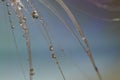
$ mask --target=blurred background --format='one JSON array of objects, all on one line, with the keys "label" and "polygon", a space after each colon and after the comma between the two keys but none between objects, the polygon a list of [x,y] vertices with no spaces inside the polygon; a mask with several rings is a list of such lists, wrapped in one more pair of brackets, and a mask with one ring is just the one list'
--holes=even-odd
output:
[{"label": "blurred background", "polygon": [[[118,0],[63,0],[70,9],[76,18],[81,27],[81,28],[87,39],[91,49],[92,54],[94,58],[96,64],[99,70],[103,80],[120,80],[120,1]],[[78,33],[72,23],[68,16],[60,5],[54,0],[31,0],[32,3],[42,16],[47,24],[47,29],[50,36],[51,37],[56,54],[61,67],[66,78],[66,80],[99,80],[95,71],[88,57],[85,52],[81,47],[78,42],[72,34],[65,26],[60,19],[56,16],[54,12],[53,12],[45,5],[42,2],[51,4],[54,8],[60,15],[62,17],[67,21],[75,33],[78,35]],[[26,43],[22,29],[19,25],[19,23],[18,19],[15,15],[14,11],[11,6],[10,9],[11,13],[12,11],[11,19],[12,17],[12,23],[14,24],[15,28],[14,30],[16,41],[18,47],[16,50],[15,44],[14,37],[11,30],[8,16],[7,12],[7,8],[5,5],[5,3],[1,2],[0,5],[0,79],[3,80],[29,80],[29,70],[27,50]],[[30,37],[31,43],[32,58],[33,62],[33,67],[35,71],[35,75],[33,76],[33,80],[62,80],[62,77],[58,68],[51,56],[48,45],[49,41],[46,37],[46,33],[41,23],[37,20],[33,20],[31,16],[31,11],[32,11],[28,4],[25,0],[22,0],[23,5],[27,9],[23,12],[27,19],[27,23],[29,30]],[[15,51],[18,49],[18,52]]]}]

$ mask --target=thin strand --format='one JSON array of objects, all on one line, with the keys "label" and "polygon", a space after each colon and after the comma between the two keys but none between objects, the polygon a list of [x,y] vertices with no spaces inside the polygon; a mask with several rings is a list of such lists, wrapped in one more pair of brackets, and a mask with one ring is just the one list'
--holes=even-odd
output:
[{"label": "thin strand", "polygon": [[[51,38],[47,29],[47,25],[44,20],[42,16],[39,14],[38,19],[39,17],[39,20],[43,26],[47,36],[49,40],[49,48],[52,54],[52,57],[55,61],[61,74],[63,78],[63,80],[66,80],[61,67],[58,61],[55,53],[53,49],[52,39]],[[30,1],[28,0],[31,7],[33,7],[34,10],[36,11],[36,10]]]},{"label": "thin strand", "polygon": [[75,37],[79,44],[83,49],[83,50],[87,51],[86,50],[84,46],[77,35],[75,33],[67,22],[63,17],[64,16],[61,16],[58,12],[49,2],[45,2],[41,0],[40,1],[40,2],[52,11],[59,19],[65,26],[72,34],[74,38]]},{"label": "thin strand", "polygon": [[15,36],[14,29],[14,28],[11,17],[11,13],[9,9],[9,4],[10,3],[6,2],[7,11],[10,25],[12,34],[13,36],[13,40],[16,48],[17,58],[18,56],[18,61],[21,67],[22,72],[24,77],[24,80],[28,80],[26,78],[25,72],[21,63],[20,59],[19,50],[18,52],[18,47]]},{"label": "thin strand", "polygon": [[90,48],[86,39],[81,29],[80,28],[80,27],[77,21],[72,13],[65,3],[61,0],[57,0],[55,1],[59,3],[58,4],[62,5],[61,6],[65,11],[68,15],[71,20],[79,33],[82,38],[82,39],[84,42],[87,48],[87,52],[86,52],[89,57],[92,64],[100,80],[102,80],[101,76],[98,69],[95,64],[95,62],[91,53]]},{"label": "thin strand", "polygon": [[30,80],[34,79],[33,78],[34,73],[33,70],[34,72],[32,65],[32,59],[31,50],[30,43],[29,32],[28,28],[26,24],[26,19],[22,12],[22,8],[24,7],[20,0],[15,0],[17,1],[11,1],[11,5],[12,5],[15,12],[20,22],[19,22],[21,27],[22,27],[24,34],[24,36],[26,40],[26,44],[28,52],[29,68],[30,69],[29,74],[30,72],[29,76],[30,74]]}]

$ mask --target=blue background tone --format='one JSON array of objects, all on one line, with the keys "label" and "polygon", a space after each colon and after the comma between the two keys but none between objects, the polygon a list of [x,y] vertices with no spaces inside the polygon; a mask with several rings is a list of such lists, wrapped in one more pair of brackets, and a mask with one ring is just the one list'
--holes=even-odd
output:
[{"label": "blue background tone", "polygon": [[[66,3],[70,8],[74,14],[78,21],[89,43],[95,62],[99,69],[102,76],[103,80],[120,80],[120,22],[115,22],[109,21],[109,20],[113,18],[120,17],[120,13],[119,11],[113,12],[115,11],[108,11],[101,8],[98,8],[90,3],[83,0],[65,0]],[[66,80],[98,80],[97,76],[92,66],[88,57],[84,51],[82,50],[77,41],[72,35],[62,22],[48,9],[38,1],[33,1],[33,3],[36,7],[41,13],[41,14],[44,18],[48,26],[48,30],[53,42],[57,57],[60,63],[66,78]],[[14,41],[10,26],[6,9],[3,4],[4,3],[0,3],[0,80],[24,80],[24,73],[25,75],[27,80],[29,80],[28,70],[29,68],[28,63],[27,50],[25,41],[22,30],[18,23],[18,19],[15,16],[15,14],[11,8],[10,9],[13,13],[12,17],[13,23],[15,26],[15,30],[14,30],[17,43],[18,47],[18,52],[20,53],[16,53],[16,50]],[[63,79],[54,61],[51,57],[51,54],[49,50],[48,42],[45,37],[46,34],[42,27],[42,26],[39,21],[35,20],[33,21],[30,16],[29,13],[24,13],[27,17],[27,23],[29,27],[30,32],[31,46],[33,62],[33,66],[35,71],[35,76],[34,74],[33,80],[59,80]],[[60,5],[53,0],[48,1],[56,8],[61,15],[65,18],[75,31],[75,29],[73,25],[68,17],[64,11],[60,6]],[[28,6],[24,1],[24,5],[25,3],[27,8]],[[31,11],[30,7],[27,11]],[[108,21],[106,21],[107,18]],[[76,34],[78,34],[77,31]]]}]

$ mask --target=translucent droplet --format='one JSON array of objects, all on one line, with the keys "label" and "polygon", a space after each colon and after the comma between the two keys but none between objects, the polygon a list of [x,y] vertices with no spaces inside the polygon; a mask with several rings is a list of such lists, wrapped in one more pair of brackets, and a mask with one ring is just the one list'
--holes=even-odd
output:
[{"label": "translucent droplet", "polygon": [[33,72],[34,70],[35,69],[31,68],[30,71]]},{"label": "translucent droplet", "polygon": [[82,40],[85,40],[87,38],[83,37],[82,36]]},{"label": "translucent droplet", "polygon": [[6,5],[7,6],[11,5],[7,2]]},{"label": "translucent droplet", "polygon": [[12,29],[14,29],[16,27],[12,25],[11,28]]},{"label": "translucent droplet", "polygon": [[49,47],[50,52],[51,51],[55,50],[54,49],[52,45]]},{"label": "translucent droplet", "polygon": [[37,19],[39,16],[37,11],[36,10],[32,12],[32,17]]},{"label": "translucent droplet", "polygon": [[56,56],[53,52],[52,57],[54,60],[56,57]]},{"label": "translucent droplet", "polygon": [[21,2],[17,2],[18,8],[20,11],[23,7],[23,4]]}]

